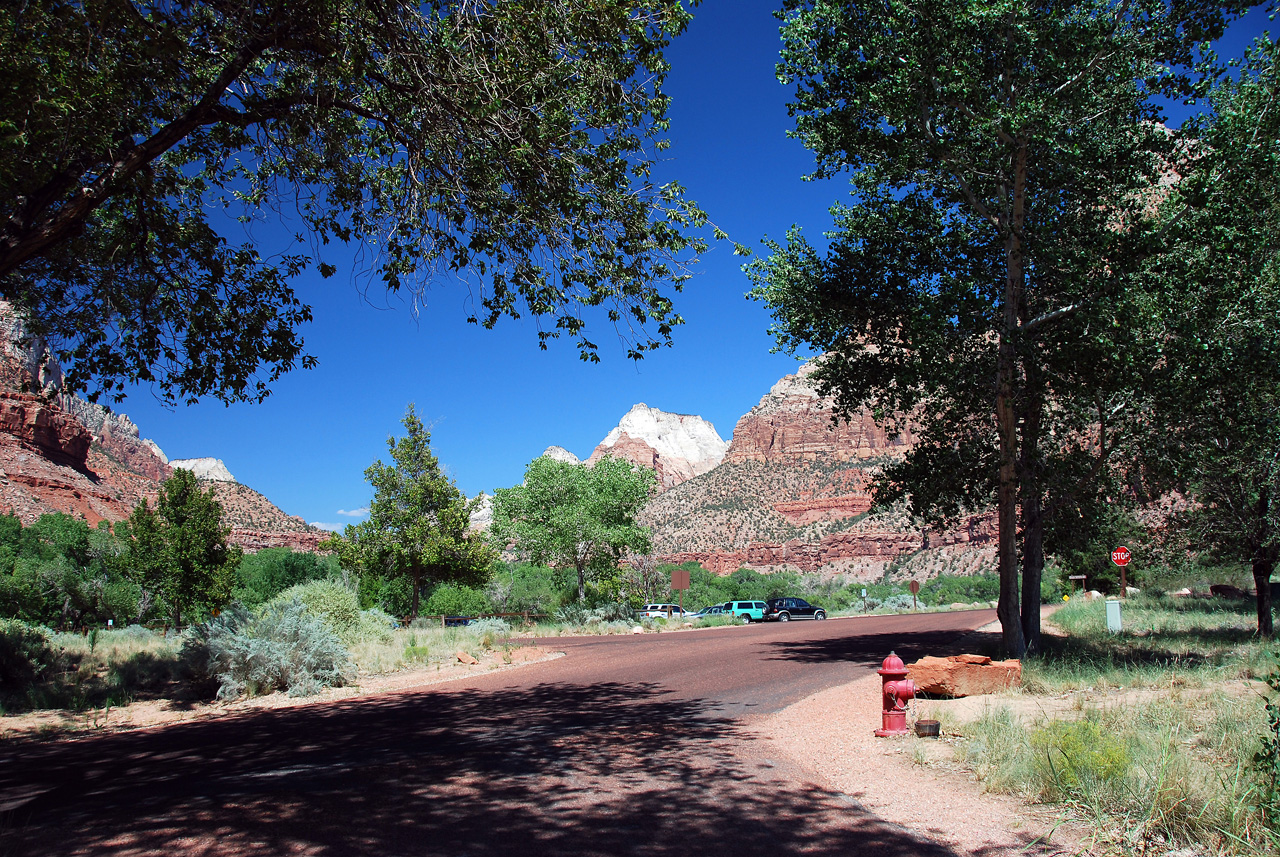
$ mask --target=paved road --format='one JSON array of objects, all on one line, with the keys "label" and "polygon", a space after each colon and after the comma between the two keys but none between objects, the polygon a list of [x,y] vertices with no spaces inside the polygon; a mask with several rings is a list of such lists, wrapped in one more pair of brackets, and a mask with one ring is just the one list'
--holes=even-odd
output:
[{"label": "paved road", "polygon": [[0,855],[138,854],[337,855],[698,855],[874,854],[883,857],[951,854],[865,813],[852,799],[809,784],[750,732],[751,721],[826,687],[852,680],[875,668],[891,648],[907,659],[945,648],[958,634],[993,620],[993,611],[733,627],[676,634],[553,640],[566,657],[523,668],[418,690],[289,709],[261,710],[212,721],[49,744],[8,743],[0,747]]}]

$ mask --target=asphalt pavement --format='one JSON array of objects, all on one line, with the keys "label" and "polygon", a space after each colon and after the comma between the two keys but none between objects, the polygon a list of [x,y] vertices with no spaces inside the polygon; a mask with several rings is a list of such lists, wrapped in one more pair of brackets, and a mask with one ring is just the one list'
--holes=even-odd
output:
[{"label": "asphalt pavement", "polygon": [[541,640],[565,658],[420,689],[292,708],[254,710],[213,720],[54,742],[9,741],[0,746],[0,855],[192,854],[197,855],[685,855],[873,854],[888,857],[953,853],[870,815],[848,797],[815,785],[752,733],[751,723],[817,691],[865,676],[893,649],[907,661],[928,653],[945,653],[956,636],[992,621],[994,610],[729,627],[656,635]]}]

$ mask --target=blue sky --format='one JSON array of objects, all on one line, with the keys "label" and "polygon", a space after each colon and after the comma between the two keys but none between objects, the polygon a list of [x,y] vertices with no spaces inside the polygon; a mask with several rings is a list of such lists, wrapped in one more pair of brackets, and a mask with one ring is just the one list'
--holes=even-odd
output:
[{"label": "blue sky", "polygon": [[[387,459],[386,437],[401,433],[400,419],[410,401],[431,429],[433,450],[467,496],[517,484],[528,462],[553,443],[584,457],[637,401],[671,412],[697,414],[710,421],[727,441],[736,423],[782,375],[795,371],[795,358],[770,352],[769,317],[761,305],[744,298],[750,286],[728,241],[714,244],[676,304],[687,323],[675,331],[674,345],[633,364],[609,339],[603,324],[595,327],[603,362],[583,364],[571,341],[553,342],[548,351],[539,351],[533,322],[504,320],[491,332],[466,323],[466,288],[447,284],[434,285],[416,319],[405,302],[363,298],[350,278],[350,267],[328,281],[306,276],[295,284],[301,297],[314,306],[315,322],[303,329],[308,351],[319,359],[319,368],[285,375],[265,403],[227,407],[215,402],[166,409],[147,391],[137,391],[115,409],[127,413],[171,458],[220,457],[239,481],[262,493],[290,514],[333,527],[354,522],[371,497],[362,472],[377,458]],[[678,179],[730,238],[758,250],[762,236],[780,238],[795,223],[815,237],[830,224],[827,208],[845,192],[843,181],[803,182],[813,158],[799,143],[786,137],[788,88],[777,83],[774,70],[779,44],[776,0],[703,0],[688,31],[670,47],[671,144],[661,173]],[[1256,11],[1235,32],[1256,32],[1265,26],[1266,16]]]}]

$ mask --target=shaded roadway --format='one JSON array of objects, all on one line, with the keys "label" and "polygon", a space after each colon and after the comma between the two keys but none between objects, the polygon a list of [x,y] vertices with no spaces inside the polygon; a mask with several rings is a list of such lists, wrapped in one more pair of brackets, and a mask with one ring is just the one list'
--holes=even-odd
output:
[{"label": "shaded roadway", "polygon": [[958,634],[992,621],[993,611],[732,627],[637,637],[558,638],[542,644],[567,653],[562,659],[420,689],[293,708],[253,710],[207,721],[58,742],[9,741],[0,746],[0,855],[90,854],[663,855],[699,851],[699,857],[804,854],[950,855],[950,851],[875,818],[846,796],[809,784],[750,732],[750,722],[820,690],[867,675],[892,648],[906,659],[945,651]]}]

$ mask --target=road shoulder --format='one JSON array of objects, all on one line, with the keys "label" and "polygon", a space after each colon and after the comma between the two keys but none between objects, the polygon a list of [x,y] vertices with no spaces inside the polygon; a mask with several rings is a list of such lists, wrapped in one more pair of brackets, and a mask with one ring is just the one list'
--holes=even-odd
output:
[{"label": "road shoulder", "polygon": [[816,783],[848,796],[882,819],[907,828],[963,854],[984,857],[1078,854],[1086,850],[1086,831],[1065,824],[1043,807],[1031,806],[1013,797],[987,793],[972,775],[960,770],[918,763],[939,756],[937,741],[912,737],[877,739],[872,732],[880,726],[880,677],[875,674],[820,692],[752,724],[752,731],[767,742],[773,752],[790,760]]}]

